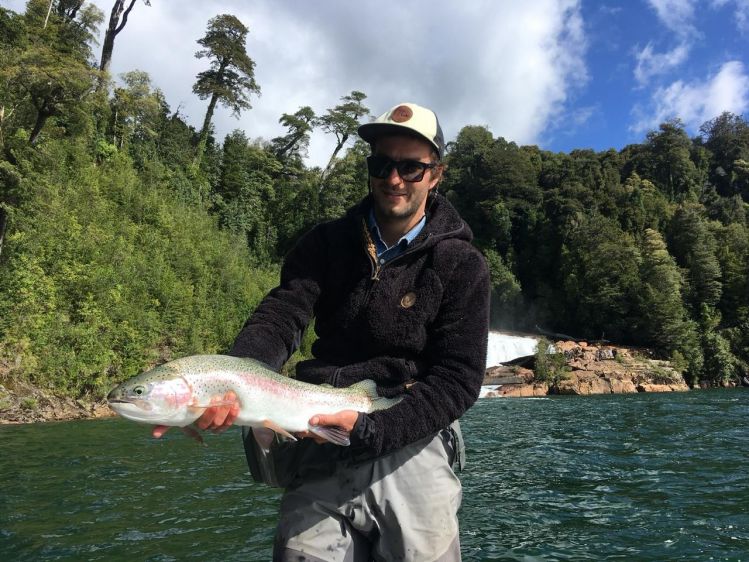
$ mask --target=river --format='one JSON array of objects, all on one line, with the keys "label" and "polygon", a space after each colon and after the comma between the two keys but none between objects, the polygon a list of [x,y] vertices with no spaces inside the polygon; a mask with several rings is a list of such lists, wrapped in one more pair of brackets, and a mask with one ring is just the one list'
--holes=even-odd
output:
[{"label": "river", "polygon": [[[749,560],[749,391],[738,389],[661,394],[480,400],[465,416],[463,425],[468,443],[468,465],[463,473],[464,499],[460,515],[463,560]],[[116,419],[0,427],[0,561],[91,560],[269,560],[278,493],[250,482],[236,430],[208,438],[204,448],[175,431],[162,440],[150,439],[147,427]]]}]

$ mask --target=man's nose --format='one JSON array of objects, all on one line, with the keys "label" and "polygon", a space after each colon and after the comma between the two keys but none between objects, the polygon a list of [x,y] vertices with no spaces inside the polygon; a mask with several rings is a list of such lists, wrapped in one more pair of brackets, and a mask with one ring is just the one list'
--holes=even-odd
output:
[{"label": "man's nose", "polygon": [[394,186],[398,185],[402,183],[402,179],[399,174],[396,168],[393,166],[386,180],[388,184]]}]

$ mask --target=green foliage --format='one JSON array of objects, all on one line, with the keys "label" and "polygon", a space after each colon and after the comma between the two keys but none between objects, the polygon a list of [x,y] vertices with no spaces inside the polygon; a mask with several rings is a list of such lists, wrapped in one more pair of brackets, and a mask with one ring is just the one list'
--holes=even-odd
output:
[{"label": "green foliage", "polygon": [[249,29],[234,16],[229,14],[221,14],[209,20],[206,34],[197,41],[203,48],[195,53],[197,59],[206,58],[210,60],[210,68],[199,73],[192,90],[201,99],[210,99],[200,136],[199,157],[208,134],[214,109],[217,102],[232,110],[233,115],[238,116],[242,110],[251,109],[250,94],[260,94],[260,87],[255,80],[254,75],[255,64],[246,51],[246,39]]},{"label": "green foliage", "polygon": [[283,114],[279,121],[288,131],[286,135],[274,138],[271,143],[272,149],[278,158],[288,166],[298,169],[303,166],[301,158],[306,155],[311,132],[317,123],[316,114],[310,106],[303,106],[294,115]]},{"label": "green foliage", "polygon": [[558,383],[565,378],[566,373],[565,369],[566,365],[566,360],[563,353],[553,352],[550,341],[543,337],[538,340],[535,349],[534,380],[540,382],[544,382],[552,386]]},{"label": "green foliage", "polygon": [[[286,132],[272,140],[254,139],[237,130],[220,142],[211,135],[211,115],[219,102],[237,114],[250,108],[250,96],[261,91],[245,48],[248,27],[227,13],[210,20],[196,56],[210,63],[194,82],[194,93],[209,102],[202,128],[196,132],[143,71],[126,72],[113,92],[107,92],[90,50],[103,15],[94,5],[77,0],[55,1],[47,23],[48,0],[30,0],[23,15],[0,7],[0,313],[0,377],[17,376],[73,394],[104,392],[110,384],[151,364],[177,355],[226,349],[247,314],[276,279],[280,261],[302,233],[320,221],[336,218],[367,194],[368,179],[364,159],[370,148],[363,141],[351,142],[360,121],[369,113],[363,92],[353,91],[322,114],[307,105],[278,119]],[[748,372],[749,364],[749,126],[742,116],[725,113],[703,125],[700,136],[691,140],[678,120],[663,123],[639,144],[598,153],[586,148],[558,154],[496,138],[486,127],[467,125],[447,147],[447,170],[440,188],[468,223],[492,273],[493,327],[557,332],[647,346],[673,361],[691,383],[725,384]],[[306,167],[304,157],[314,127],[334,136],[336,143],[326,170]],[[552,382],[563,373],[554,355],[539,354],[540,376]],[[310,354],[311,328],[287,369]]]},{"label": "green foliage", "polygon": [[169,357],[226,350],[247,315],[276,279],[275,271],[248,270],[249,256],[242,239],[218,232],[216,225],[202,210],[181,203],[163,184],[143,184],[128,158],[119,154],[98,166],[83,146],[68,143],[48,143],[30,160],[20,160],[22,200],[16,212],[0,272],[0,356],[16,367],[11,375],[27,377],[37,384],[74,394],[105,392],[114,381],[136,374],[146,366]]},{"label": "green foliage", "polygon": [[487,261],[491,278],[492,294],[492,318],[502,318],[506,316],[514,316],[517,312],[518,308],[522,306],[522,297],[520,284],[499,253],[490,248],[484,250],[484,255]]},{"label": "green foliage", "polygon": [[360,122],[361,118],[369,114],[369,109],[362,103],[366,98],[365,94],[359,91],[352,91],[349,95],[343,96],[340,104],[328,109],[326,114],[317,119],[316,123],[324,132],[335,135],[337,142],[328,164],[320,179],[324,180],[334,164],[338,154],[345,145],[351,136],[355,134]]},{"label": "green foliage", "polygon": [[0,33],[6,42],[2,47],[5,61],[0,67],[0,88],[5,94],[3,102],[12,109],[10,126],[21,126],[31,130],[28,143],[35,144],[50,118],[57,117],[59,129],[53,133],[81,130],[89,123],[86,105],[79,101],[92,92],[98,78],[98,72],[90,63],[91,54],[90,45],[104,16],[93,4],[69,9],[65,3],[58,3],[50,18],[46,19],[48,3],[40,0],[30,0],[24,16],[10,15],[0,25],[13,28],[13,32]]},{"label": "green foliage", "polygon": [[607,337],[616,341],[626,340],[636,312],[634,305],[641,285],[639,273],[640,254],[631,236],[621,231],[616,223],[599,215],[584,219],[580,227],[571,234],[568,244],[563,250],[561,265],[568,313],[573,323],[581,327],[584,336],[594,338]]}]

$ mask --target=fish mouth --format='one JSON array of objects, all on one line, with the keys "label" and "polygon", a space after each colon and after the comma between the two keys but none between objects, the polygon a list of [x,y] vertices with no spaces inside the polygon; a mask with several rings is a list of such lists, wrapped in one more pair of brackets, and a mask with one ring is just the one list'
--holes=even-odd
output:
[{"label": "fish mouth", "polygon": [[153,410],[153,405],[149,402],[145,400],[141,399],[132,399],[119,397],[117,398],[108,398],[107,402],[116,412],[118,407],[122,408],[124,406],[132,406],[137,408],[143,411],[149,411]]},{"label": "fish mouth", "polygon": [[108,402],[111,409],[116,413],[124,418],[139,422],[148,423],[154,423],[163,417],[158,412],[153,410],[150,404],[144,403],[141,401],[131,401],[123,399],[115,399]]}]

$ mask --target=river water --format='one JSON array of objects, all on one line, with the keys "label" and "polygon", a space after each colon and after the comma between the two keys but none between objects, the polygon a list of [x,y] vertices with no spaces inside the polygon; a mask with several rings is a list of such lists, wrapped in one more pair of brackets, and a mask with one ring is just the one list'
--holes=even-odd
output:
[{"label": "river water", "polygon": [[[462,474],[464,501],[460,516],[463,560],[749,560],[749,393],[745,389],[682,393],[530,399],[481,399],[465,417],[463,425],[469,450],[468,465]],[[208,446],[203,448],[176,431],[161,440],[150,439],[147,427],[118,419],[0,427],[0,560],[223,560],[269,560],[278,493],[249,481],[237,431],[207,438]]]}]

